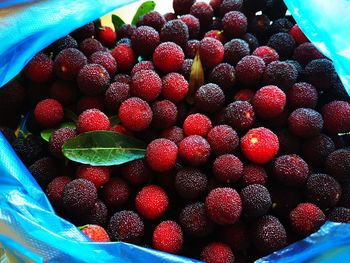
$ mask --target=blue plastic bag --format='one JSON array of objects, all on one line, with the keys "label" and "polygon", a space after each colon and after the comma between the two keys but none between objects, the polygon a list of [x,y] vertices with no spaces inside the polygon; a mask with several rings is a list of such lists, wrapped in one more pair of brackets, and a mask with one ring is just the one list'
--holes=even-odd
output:
[{"label": "blue plastic bag", "polygon": [[[56,215],[45,195],[26,168],[18,158],[11,147],[0,132],[0,262],[12,261],[25,262],[106,262],[199,262],[193,260],[121,242],[99,243],[90,242],[75,226]],[[117,7],[132,2],[127,0],[117,1],[89,1],[83,0],[69,1],[65,0],[57,1],[34,1],[16,0],[16,4],[20,2],[36,2],[25,8],[21,5],[4,15],[4,9],[0,11],[0,87],[17,74],[34,54],[55,40],[86,23]],[[306,34],[325,54],[333,60],[340,76],[349,92],[349,55],[346,54],[347,24],[333,19],[340,15],[331,13],[329,18],[325,16],[324,7],[327,3],[327,10],[331,10],[331,6],[341,5],[342,10],[350,10],[350,2],[345,0],[329,1],[316,1],[286,0],[287,5]],[[350,225],[327,222],[321,229],[304,240],[300,241],[257,261],[260,262],[348,262],[350,258]],[[319,28],[323,20],[329,22],[332,17],[332,28],[328,27]],[[1,1],[0,8],[15,3],[11,1]],[[341,43],[334,40],[335,37],[343,36]],[[29,30],[22,28],[23,23],[28,26],[30,20]],[[337,32],[334,36],[329,32]]]}]

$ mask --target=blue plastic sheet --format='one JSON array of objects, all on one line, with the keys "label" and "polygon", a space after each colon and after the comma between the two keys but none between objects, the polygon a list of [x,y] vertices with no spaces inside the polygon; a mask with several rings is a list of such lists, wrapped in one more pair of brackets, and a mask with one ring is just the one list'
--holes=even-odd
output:
[{"label": "blue plastic sheet", "polygon": [[346,90],[350,95],[350,40],[349,36],[350,30],[350,18],[349,14],[350,10],[350,0],[284,0],[289,10],[300,27],[314,45],[326,56],[332,60],[339,76]]},{"label": "blue plastic sheet", "polygon": [[[140,262],[200,262],[129,244],[119,242],[101,243],[90,242],[75,226],[56,215],[45,195],[26,168],[18,158],[11,147],[0,132],[0,262]],[[84,24],[97,18],[113,9],[131,2],[126,0],[104,1],[88,0],[33,1],[18,0],[14,1],[0,1],[0,45],[0,87],[16,75],[33,55],[52,42]],[[347,13],[350,9],[350,2],[346,0],[323,1],[315,0],[304,1],[300,0],[285,0],[287,5],[302,29],[321,51],[334,61],[337,70],[346,88],[350,91],[350,52],[350,44],[348,33],[350,18]],[[350,262],[350,225],[327,222],[320,230],[307,238],[257,261],[258,262]],[[3,8],[13,4],[17,6]]]},{"label": "blue plastic sheet", "polygon": [[75,29],[80,27],[85,24],[92,21],[117,8],[136,1],[137,0],[43,0],[39,1],[29,0],[17,0],[15,1],[0,1],[0,88],[4,85],[19,73],[20,71],[34,55],[54,41],[68,34]]}]

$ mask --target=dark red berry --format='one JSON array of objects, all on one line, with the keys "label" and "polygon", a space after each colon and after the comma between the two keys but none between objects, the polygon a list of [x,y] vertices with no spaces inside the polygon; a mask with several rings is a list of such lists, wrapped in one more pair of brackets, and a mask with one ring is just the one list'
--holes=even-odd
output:
[{"label": "dark red berry", "polygon": [[266,185],[266,184],[268,180],[268,176],[263,166],[256,165],[252,164],[247,164],[249,165],[244,165],[242,174],[241,181],[244,186],[252,185],[253,184]]},{"label": "dark red berry", "polygon": [[179,222],[185,233],[191,236],[198,237],[204,237],[209,235],[213,231],[214,225],[212,221],[210,221],[206,214],[205,207],[204,203],[197,202],[190,204],[186,205],[181,211],[179,218]]},{"label": "dark red berry", "polygon": [[108,52],[103,51],[99,51],[92,54],[89,59],[92,62],[90,63],[98,64],[102,66],[106,69],[112,79],[113,75],[114,76],[117,71],[117,63],[113,56]]},{"label": "dark red berry", "polygon": [[291,113],[288,119],[288,127],[291,132],[296,135],[302,138],[311,138],[319,135],[323,127],[323,122],[322,115],[316,111],[312,109],[308,108],[298,108]]},{"label": "dark red berry", "polygon": [[236,70],[236,75],[240,83],[244,84],[245,85],[257,85],[262,80],[263,74],[265,70],[265,65],[264,61],[260,58],[255,56],[245,56],[237,63]]},{"label": "dark red berry", "polygon": [[104,103],[107,109],[113,112],[114,114],[118,110],[121,103],[130,97],[130,88],[128,84],[126,84],[118,82],[113,82],[106,91],[104,97]]},{"label": "dark red berry", "polygon": [[271,198],[268,189],[262,185],[258,184],[253,184],[245,187],[241,190],[240,194],[242,201],[243,210],[243,214],[250,217],[258,217],[267,214],[267,213],[270,208],[272,204]]},{"label": "dark red berry", "polygon": [[236,82],[235,71],[234,67],[227,63],[222,63],[214,67],[209,76],[209,82],[211,82],[217,84],[222,90],[227,91],[231,90],[234,86]]},{"label": "dark red berry", "polygon": [[246,16],[242,13],[238,11],[230,11],[223,16],[222,21],[222,25],[225,35],[229,38],[237,37],[241,36],[245,34],[247,29],[247,20]]},{"label": "dark red berry", "polygon": [[233,130],[230,126],[226,125],[220,125],[212,128],[209,132],[207,136],[207,139],[209,143],[211,148],[215,154],[219,155],[231,153],[235,151],[239,144],[239,138],[235,130]]},{"label": "dark red berry", "polygon": [[247,42],[241,39],[232,39],[224,45],[224,61],[232,65],[236,65],[242,58],[249,55],[250,54],[250,50],[249,46]]},{"label": "dark red berry", "polygon": [[292,109],[303,108],[312,108],[312,109],[316,107],[318,99],[318,95],[317,91],[311,84],[304,82],[299,82],[301,83],[296,83],[288,90],[287,97],[287,103],[288,107]]},{"label": "dark red berry", "polygon": [[143,57],[150,57],[155,49],[158,45],[160,43],[160,39],[159,34],[155,29],[149,26],[140,26],[134,31],[132,36],[131,39],[132,43],[132,47],[135,52]]},{"label": "dark red berry", "polygon": [[57,76],[63,79],[68,80],[75,80],[81,68],[83,68],[87,63],[87,59],[83,53],[77,49],[73,48],[68,48],[59,52],[55,59],[54,66],[54,70]]},{"label": "dark red berry", "polygon": [[194,103],[195,107],[196,107],[203,112],[210,113],[216,112],[220,110],[224,106],[225,100],[225,96],[223,92],[219,86],[215,84],[211,83],[202,86],[197,90],[195,94]]},{"label": "dark red berry", "polygon": [[322,114],[324,122],[324,129],[328,132],[332,134],[343,133],[350,131],[350,105],[348,102],[342,101],[333,101],[323,106],[322,110]]},{"label": "dark red berry", "polygon": [[225,122],[229,125],[234,129],[238,131],[244,131],[250,128],[254,124],[255,120],[255,114],[254,110],[252,106],[249,102],[245,101],[236,101],[231,103],[226,107],[225,112]]},{"label": "dark red berry", "polygon": [[184,22],[179,19],[175,19],[167,22],[165,24],[162,28],[160,34],[160,38],[161,42],[172,42],[178,45],[182,48],[185,48],[188,40],[189,38],[189,31],[187,26]]},{"label": "dark red berry", "polygon": [[159,129],[165,129],[175,125],[177,118],[177,114],[178,114],[176,105],[170,101],[168,100],[160,100],[162,101],[157,101],[153,103],[152,107],[153,117],[152,122],[152,126]]},{"label": "dark red berry", "polygon": [[77,81],[79,89],[85,94],[88,95],[97,95],[103,93],[108,87],[110,83],[110,77],[108,73],[104,67],[98,64],[87,64],[80,70],[78,75],[77,77]]},{"label": "dark red berry", "polygon": [[174,185],[177,192],[181,198],[186,199],[195,199],[201,196],[207,189],[207,179],[206,175],[201,172],[200,170],[193,168],[184,168],[180,170],[179,170],[176,175]]},{"label": "dark red berry", "polygon": [[273,172],[276,178],[283,183],[290,186],[301,186],[305,184],[309,175],[309,169],[308,165],[302,158],[294,154],[289,155],[282,155],[276,159],[273,165]]},{"label": "dark red berry", "polygon": [[75,129],[69,128],[62,128],[55,130],[51,135],[49,141],[49,149],[51,154],[58,158],[63,158],[64,156],[62,152],[62,147],[65,142],[70,139],[75,137],[77,134]]}]

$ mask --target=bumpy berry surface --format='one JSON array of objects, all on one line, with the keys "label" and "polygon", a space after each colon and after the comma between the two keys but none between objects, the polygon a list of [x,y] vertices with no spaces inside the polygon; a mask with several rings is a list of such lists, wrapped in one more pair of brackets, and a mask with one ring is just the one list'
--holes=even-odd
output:
[{"label": "bumpy berry surface", "polygon": [[241,190],[240,195],[242,200],[243,212],[244,215],[252,217],[256,217],[261,216],[266,214],[270,208],[272,204],[271,198],[269,192],[266,187],[263,186],[258,184],[253,184],[245,187]]},{"label": "bumpy berry surface", "polygon": [[238,131],[244,131],[252,127],[255,121],[255,113],[253,107],[249,102],[245,101],[236,101],[231,103],[226,107],[224,115],[225,117],[225,122],[229,125],[234,129]]},{"label": "bumpy berry surface", "polygon": [[216,158],[213,164],[213,173],[217,180],[218,180],[224,183],[233,183],[237,181],[241,178],[243,171],[243,165],[239,158],[232,154],[225,154]]},{"label": "bumpy berry surface", "polygon": [[346,181],[348,178],[348,172],[350,168],[350,151],[346,149],[340,149],[333,152],[327,156],[326,163],[326,168],[329,174],[335,178],[340,181]]},{"label": "bumpy berry surface", "polygon": [[174,43],[170,42],[164,42],[159,45],[155,50],[153,54],[153,62],[158,69],[165,73],[167,73],[180,70],[181,67],[184,61],[184,55],[183,51],[180,46]]},{"label": "bumpy berry surface", "polygon": [[102,112],[96,109],[91,109],[85,111],[79,115],[77,123],[77,129],[78,133],[83,133],[91,131],[104,130],[108,130],[110,127],[110,122],[107,116]]},{"label": "bumpy berry surface", "polygon": [[209,244],[202,250],[201,255],[201,260],[202,260],[209,263],[222,262],[231,263],[235,262],[235,258],[233,253],[229,246],[223,243],[215,242]]},{"label": "bumpy berry surface", "polygon": [[255,163],[259,164],[263,164],[269,162],[277,154],[279,147],[279,143],[278,138],[271,130],[262,127],[249,130],[246,135],[243,136],[241,140],[241,149],[246,158]]},{"label": "bumpy berry surface", "polygon": [[53,127],[57,125],[63,120],[64,114],[63,108],[61,104],[57,100],[51,99],[47,99],[40,101],[36,106],[34,110],[34,115],[37,122],[41,125],[45,127]]},{"label": "bumpy berry surface", "polygon": [[145,158],[147,163],[154,171],[161,172],[165,172],[170,170],[174,168],[177,160],[178,152],[178,148],[175,143],[169,140],[165,139],[157,139],[148,144],[146,151]]},{"label": "bumpy berry surface", "polygon": [[165,191],[160,187],[156,185],[148,185],[141,189],[136,196],[135,203],[136,209],[141,216],[149,220],[154,220],[159,218],[165,213],[168,208],[169,204],[169,200],[167,195]]},{"label": "bumpy berry surface", "polygon": [[207,37],[200,41],[198,49],[201,61],[204,65],[210,68],[211,68],[219,64],[220,64],[224,57],[224,47],[220,41],[216,39]]},{"label": "bumpy berry surface", "polygon": [[242,84],[247,85],[257,85],[262,79],[265,68],[265,64],[263,60],[260,58],[256,56],[245,56],[237,63],[236,70],[236,74],[238,79]]},{"label": "bumpy berry surface", "polygon": [[209,132],[207,136],[207,139],[211,147],[211,148],[215,154],[220,155],[234,152],[237,147],[238,147],[239,143],[239,138],[236,131],[231,128],[230,126],[226,125],[220,125],[212,128]]},{"label": "bumpy berry surface", "polygon": [[192,114],[188,116],[185,120],[183,124],[183,127],[185,135],[189,136],[190,135],[199,135],[203,137],[207,137],[206,136],[211,128],[212,128],[212,124],[210,120],[206,115],[198,113],[194,114]]},{"label": "bumpy berry surface", "polygon": [[59,52],[55,59],[54,64],[54,70],[57,76],[58,76],[63,79],[68,80],[74,80],[77,76],[81,68],[83,68],[87,63],[87,59],[83,53],[77,49],[75,48],[67,48]]},{"label": "bumpy berry surface", "polygon": [[152,239],[153,243],[153,247],[158,250],[166,252],[175,254],[180,252],[182,248],[183,244],[183,235],[181,227],[175,222],[173,221],[167,220],[169,221],[164,221],[159,224],[155,229],[153,233]]},{"label": "bumpy berry surface", "polygon": [[166,75],[162,78],[162,95],[167,99],[173,102],[179,102],[183,100],[187,94],[189,85],[187,81],[181,74],[173,72]]},{"label": "bumpy berry surface", "polygon": [[207,196],[205,201],[205,205],[208,217],[217,224],[222,225],[227,225],[235,223],[241,215],[242,209],[242,204],[241,199],[238,193],[234,189],[230,188],[216,188],[210,192]]},{"label": "bumpy berry surface", "polygon": [[319,229],[321,225],[325,222],[325,216],[321,209],[315,205],[310,203],[301,203],[295,208],[291,212],[289,218],[290,224],[292,228],[295,233],[301,236],[305,236],[310,234],[314,232]]},{"label": "bumpy berry surface", "polygon": [[129,185],[122,179],[121,178],[113,177],[104,185],[102,192],[102,199],[107,206],[112,209],[118,208],[124,204],[129,200],[131,192]]},{"label": "bumpy berry surface", "polygon": [[135,52],[143,57],[150,57],[155,49],[158,45],[160,41],[159,33],[152,27],[148,26],[144,25],[146,26],[141,26],[136,29],[133,34],[131,38],[132,43],[132,47]]}]

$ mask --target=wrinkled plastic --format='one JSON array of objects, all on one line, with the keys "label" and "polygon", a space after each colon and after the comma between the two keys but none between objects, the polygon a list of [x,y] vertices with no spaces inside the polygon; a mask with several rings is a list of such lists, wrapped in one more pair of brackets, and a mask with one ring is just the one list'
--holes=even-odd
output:
[{"label": "wrinkled plastic", "polygon": [[56,215],[44,193],[26,168],[18,158],[13,150],[0,132],[0,158],[1,162],[0,169],[0,250],[4,250],[3,255],[0,253],[0,259],[5,255],[8,259],[14,258],[21,262],[136,262],[140,263],[159,262],[175,263],[194,262],[200,262],[193,260],[130,244],[119,242],[98,243],[89,241],[74,225]]},{"label": "wrinkled plastic", "polygon": [[350,94],[350,40],[349,36],[350,30],[350,18],[349,14],[350,8],[350,0],[283,0],[299,26],[313,44],[326,56],[332,60],[339,76],[348,94]]},{"label": "wrinkled plastic", "polygon": [[[45,195],[26,168],[18,158],[11,147],[0,132],[0,262],[136,262],[140,263],[153,262],[200,262],[121,242],[99,243],[90,242],[75,226],[56,215]],[[0,10],[0,87],[17,74],[32,56],[55,40],[86,23],[95,19],[113,9],[131,2],[126,0],[104,1],[69,0],[51,1],[18,0],[14,1],[0,1],[0,8],[15,4],[17,6]],[[350,2],[345,0],[319,1],[286,0],[288,7],[305,33],[325,55],[332,59],[345,86],[349,93],[349,54],[347,30],[350,20],[346,11],[350,9]],[[319,231],[304,239],[257,261],[257,262],[348,262],[350,257],[350,225],[327,222]],[[24,6],[23,3],[32,3]]]},{"label": "wrinkled plastic", "polygon": [[45,0],[41,1],[27,0],[0,1],[0,88],[4,85],[19,73],[22,69],[35,54],[56,40],[68,34],[75,29],[102,16],[103,15],[117,8],[136,1],[137,0]]}]

